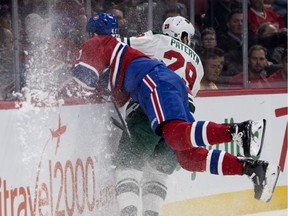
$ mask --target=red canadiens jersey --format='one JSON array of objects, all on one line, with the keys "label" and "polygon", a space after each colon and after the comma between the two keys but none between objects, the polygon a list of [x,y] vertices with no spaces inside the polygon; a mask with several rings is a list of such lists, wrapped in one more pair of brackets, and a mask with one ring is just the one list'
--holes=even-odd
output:
[{"label": "red canadiens jersey", "polygon": [[108,88],[111,92],[118,106],[123,106],[129,99],[129,94],[123,89],[124,79],[125,73],[129,65],[132,60],[141,57],[145,57],[149,58],[141,52],[136,50],[121,42],[116,39],[116,38],[109,35],[104,36],[97,36],[90,39],[81,45],[78,58],[74,70],[74,79],[84,87],[93,91],[97,86],[99,78],[106,77],[104,74],[109,68],[109,75]]}]

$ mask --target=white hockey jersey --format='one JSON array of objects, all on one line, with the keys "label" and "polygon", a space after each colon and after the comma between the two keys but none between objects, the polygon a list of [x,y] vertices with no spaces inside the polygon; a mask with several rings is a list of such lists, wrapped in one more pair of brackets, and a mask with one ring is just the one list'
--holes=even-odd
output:
[{"label": "white hockey jersey", "polygon": [[176,39],[166,35],[160,34],[155,34],[151,31],[149,31],[135,37],[123,38],[123,42],[124,42],[131,46],[131,47],[140,51],[152,58],[154,58],[163,61],[170,69],[174,71],[183,79],[185,84],[194,98],[200,88],[200,82],[203,76],[204,72],[202,64],[200,58],[193,49]]}]

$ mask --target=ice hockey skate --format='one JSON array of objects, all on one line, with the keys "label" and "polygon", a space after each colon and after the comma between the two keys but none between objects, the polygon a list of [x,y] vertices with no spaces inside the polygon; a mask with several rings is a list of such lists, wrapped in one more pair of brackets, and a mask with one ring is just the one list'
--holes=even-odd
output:
[{"label": "ice hockey skate", "polygon": [[255,199],[262,200],[265,202],[269,202],[271,199],[273,195],[274,190],[276,186],[278,178],[280,173],[280,169],[279,166],[274,165],[270,165],[267,161],[258,160],[254,160],[245,158],[243,159],[239,158],[239,160],[244,160],[245,162],[243,173],[247,175],[252,181],[254,185],[254,195]]},{"label": "ice hockey skate", "polygon": [[266,125],[266,121],[267,120],[263,119],[258,121],[253,121],[249,120],[241,123],[238,123],[232,124],[229,130],[230,133],[233,141],[239,146],[240,146],[240,154],[245,156],[246,157],[259,156],[261,152],[263,144],[265,132]]}]

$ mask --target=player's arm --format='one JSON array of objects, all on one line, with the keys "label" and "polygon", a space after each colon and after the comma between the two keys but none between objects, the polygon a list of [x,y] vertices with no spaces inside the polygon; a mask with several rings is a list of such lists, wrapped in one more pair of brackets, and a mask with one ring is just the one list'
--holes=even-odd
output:
[{"label": "player's arm", "polygon": [[140,34],[137,36],[129,37],[125,37],[121,38],[122,41],[133,48],[138,50],[144,53],[150,57],[150,58],[154,58],[155,52],[157,49],[158,42],[155,39],[153,35],[154,35],[152,31],[147,31],[147,32]]},{"label": "player's arm", "polygon": [[73,79],[79,84],[86,89],[91,90],[92,90],[96,89],[100,74],[96,68],[97,67],[92,64],[95,60],[97,63],[97,59],[95,59],[95,54],[91,55],[90,51],[84,46],[82,46],[79,52],[79,57],[77,58],[77,62],[74,67],[73,72]]},{"label": "player's arm", "polygon": [[83,87],[87,89],[92,90],[96,89],[99,78],[99,74],[97,70],[94,68],[87,65],[83,62],[80,62],[76,64],[74,68],[74,74],[73,79],[79,84]]}]

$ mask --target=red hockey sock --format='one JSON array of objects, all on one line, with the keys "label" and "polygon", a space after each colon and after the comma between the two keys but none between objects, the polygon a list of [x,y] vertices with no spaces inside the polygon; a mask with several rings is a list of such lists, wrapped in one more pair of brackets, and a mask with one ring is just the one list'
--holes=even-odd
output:
[{"label": "red hockey sock", "polygon": [[233,155],[226,152],[223,159],[222,168],[223,175],[243,175],[243,170],[244,164],[243,162],[238,160],[236,156]]},{"label": "red hockey sock", "polygon": [[206,162],[208,151],[207,149],[201,147],[197,147],[189,150],[183,151],[175,151],[176,156],[179,163],[183,169],[193,172],[202,172],[206,171]]},{"label": "red hockey sock", "polygon": [[[180,151],[175,151],[176,156],[178,161],[182,168],[192,172],[203,172],[205,171],[210,172],[210,170],[206,170],[208,152],[212,152],[213,150],[208,151],[207,149],[201,147],[197,147],[189,150],[178,152]],[[236,156],[230,154],[226,152],[225,152],[221,167],[221,173],[224,175],[243,175],[243,162],[239,161]],[[218,166],[219,161],[214,161],[214,166]],[[211,163],[211,160],[207,162]]]},{"label": "red hockey sock", "polygon": [[[193,147],[197,147],[197,143],[191,143],[191,127],[196,127],[197,122],[192,123],[179,120],[173,120],[168,122],[163,126],[162,130],[162,134],[164,138],[171,148],[178,151],[182,151],[190,149]],[[232,141],[228,130],[230,126],[226,124],[219,124],[212,122],[208,122],[206,129],[206,139],[210,145],[218,144]],[[200,136],[204,135],[201,131]],[[194,133],[192,136],[196,136]],[[195,138],[192,140],[196,140]]]},{"label": "red hockey sock", "polygon": [[209,143],[209,144],[214,145],[214,144],[218,144],[226,142],[231,142],[231,138],[229,133],[228,130],[231,127],[227,124],[218,124],[213,122],[209,122],[207,126],[207,139]]}]

